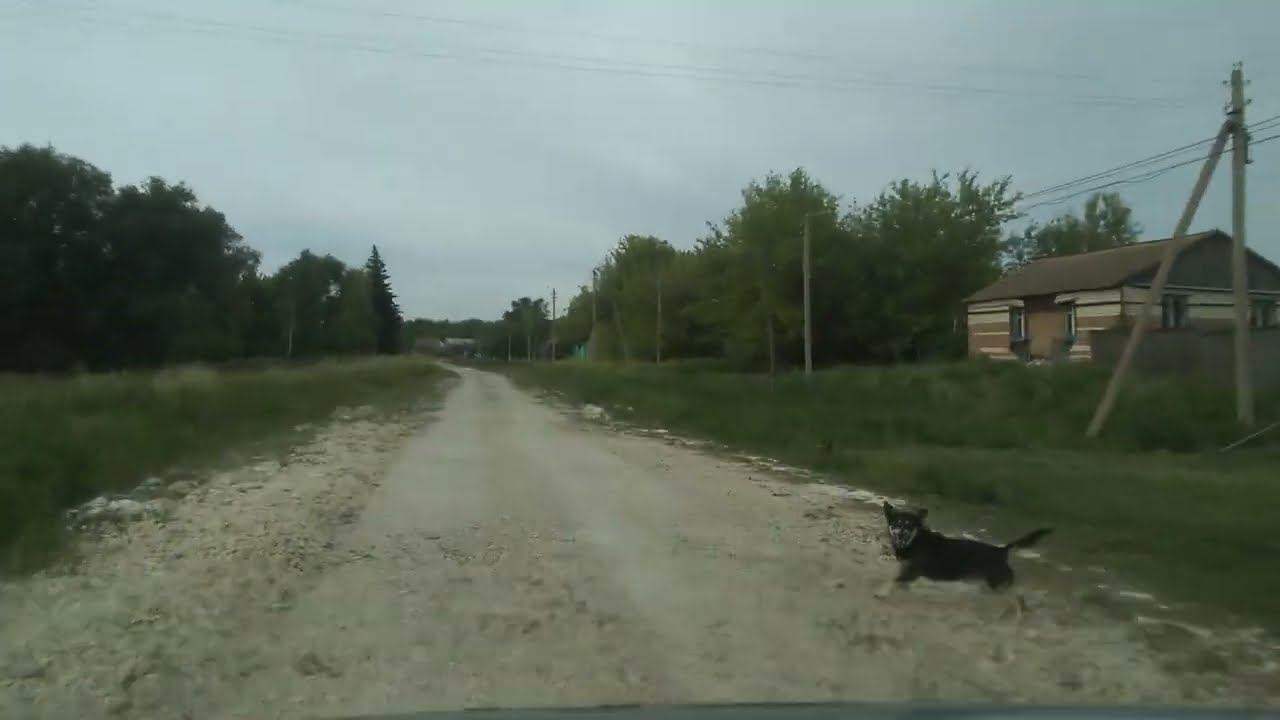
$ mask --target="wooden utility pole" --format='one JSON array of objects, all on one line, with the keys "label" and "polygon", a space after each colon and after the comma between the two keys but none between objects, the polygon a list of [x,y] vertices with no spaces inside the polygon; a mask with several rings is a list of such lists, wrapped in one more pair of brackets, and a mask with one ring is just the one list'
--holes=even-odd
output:
[{"label": "wooden utility pole", "polygon": [[811,297],[810,292],[811,274],[810,255],[811,241],[810,214],[806,214],[804,219],[802,264],[803,274],[803,298],[804,346],[804,371],[806,376],[811,375],[813,370],[812,353]]},{"label": "wooden utility pole", "polygon": [[557,294],[555,289],[553,288],[551,293],[552,307],[550,332],[551,336],[551,354],[550,359],[553,363],[556,359],[557,344],[556,325],[556,308]]},{"label": "wooden utility pole", "polygon": [[593,361],[598,360],[596,349],[597,339],[597,326],[598,316],[597,299],[598,269],[593,268],[592,272],[591,315],[591,328],[588,340],[588,358]]},{"label": "wooden utility pole", "polygon": [[615,297],[611,299],[615,327],[619,340],[623,356],[624,363],[629,363],[630,359],[629,344],[623,327],[620,310]]},{"label": "wooden utility pole", "polygon": [[655,364],[661,364],[662,360],[662,273],[660,268],[657,272],[656,283],[656,307],[655,330]]},{"label": "wooden utility pole", "polygon": [[1166,246],[1158,270],[1137,314],[1127,342],[1085,434],[1091,438],[1097,437],[1111,411],[1120,387],[1136,353],[1138,347],[1149,323],[1151,310],[1162,294],[1174,261],[1185,243],[1187,232],[1218,163],[1220,156],[1224,152],[1231,125],[1229,120],[1220,129],[1175,229],[1173,237]]},{"label": "wooden utility pole", "polygon": [[1250,348],[1250,304],[1248,288],[1246,242],[1246,166],[1248,159],[1248,132],[1245,122],[1244,84],[1242,63],[1237,63],[1230,76],[1231,100],[1227,121],[1232,130],[1232,268],[1235,318],[1234,341],[1236,406],[1238,422],[1247,427],[1254,423],[1254,408],[1251,372],[1252,358]]}]

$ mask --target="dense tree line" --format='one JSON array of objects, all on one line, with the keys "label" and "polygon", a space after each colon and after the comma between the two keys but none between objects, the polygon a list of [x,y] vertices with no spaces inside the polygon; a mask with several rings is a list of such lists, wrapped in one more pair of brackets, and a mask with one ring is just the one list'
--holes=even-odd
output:
[{"label": "dense tree line", "polygon": [[[982,182],[976,173],[936,174],[925,182],[898,180],[866,204],[847,204],[800,168],[786,175],[771,174],[744,187],[741,203],[686,250],[651,236],[627,235],[594,272],[595,286],[582,285],[556,323],[561,356],[587,342],[598,358],[651,361],[662,358],[721,358],[738,367],[766,369],[803,362],[802,237],[807,218],[811,238],[812,300],[816,363],[887,362],[957,356],[965,349],[963,299],[1005,272],[1036,258],[1099,249],[1134,242],[1139,230],[1128,207],[1115,194],[1097,194],[1086,202],[1083,217],[1070,213],[1008,235],[1008,226],[1020,217],[1009,177]],[[489,355],[503,358],[507,336],[517,338],[519,350],[544,348],[551,327],[543,305],[524,297],[479,335]]]},{"label": "dense tree line", "polygon": [[350,267],[334,257],[305,251],[271,275],[260,271],[260,257],[217,210],[201,204],[192,189],[154,177],[138,185],[114,186],[109,174],[80,159],[45,148],[26,146],[0,149],[0,370],[30,371],[138,367],[190,361],[222,361],[250,357],[298,357],[336,353],[397,352],[400,342],[400,317],[385,266],[375,247],[365,267]]}]

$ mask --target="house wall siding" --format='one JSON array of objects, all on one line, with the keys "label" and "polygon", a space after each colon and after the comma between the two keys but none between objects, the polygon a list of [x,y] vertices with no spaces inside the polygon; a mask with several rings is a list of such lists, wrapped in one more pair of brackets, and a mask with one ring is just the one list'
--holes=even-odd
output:
[{"label": "house wall siding", "polygon": [[[1165,290],[1165,294],[1176,294],[1185,295],[1188,299],[1188,327],[1210,330],[1231,327],[1234,321],[1234,295],[1228,290],[1214,290],[1168,285]],[[1129,286],[1124,289],[1125,313],[1129,318],[1137,318],[1149,291],[1146,287]],[[1158,301],[1152,308],[1149,328],[1159,328],[1161,317]],[[1250,299],[1272,298],[1276,300],[1280,293],[1254,290],[1250,292]]]},{"label": "house wall siding", "polygon": [[974,303],[969,306],[967,312],[968,348],[970,357],[986,357],[994,359],[1016,359],[1010,348],[1009,326],[1010,320],[1010,303]]}]

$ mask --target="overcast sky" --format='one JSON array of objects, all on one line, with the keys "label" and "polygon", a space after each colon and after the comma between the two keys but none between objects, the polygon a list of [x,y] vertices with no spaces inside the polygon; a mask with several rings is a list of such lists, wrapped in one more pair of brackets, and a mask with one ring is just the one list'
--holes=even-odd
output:
[{"label": "overcast sky", "polygon": [[[870,198],[893,179],[971,167],[987,177],[1008,175],[1026,193],[1211,136],[1220,125],[1231,63],[1244,60],[1253,121],[1280,114],[1280,2],[961,1],[532,0],[0,0],[0,144],[46,143],[95,163],[123,184],[154,175],[189,183],[206,203],[222,210],[273,270],[304,248],[361,264],[375,242],[384,253],[406,316],[494,318],[516,295],[572,294],[620,235],[652,233],[684,248],[735,206],[741,186],[756,176],[803,166],[846,201]],[[1259,145],[1249,170],[1249,243],[1263,254],[1280,259],[1280,142]],[[1169,235],[1196,172],[1194,164],[1120,189],[1150,237]],[[1194,227],[1230,229],[1228,164],[1223,165]],[[1030,211],[1040,219],[1078,205],[1081,199]]]}]

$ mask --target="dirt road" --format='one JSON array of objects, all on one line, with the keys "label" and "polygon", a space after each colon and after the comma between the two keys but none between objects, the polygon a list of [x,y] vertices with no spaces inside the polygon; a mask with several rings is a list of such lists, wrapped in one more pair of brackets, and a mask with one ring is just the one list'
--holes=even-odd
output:
[{"label": "dirt road", "polygon": [[1222,684],[1171,676],[1127,624],[1102,619],[1028,585],[1031,609],[1021,622],[1002,616],[1007,604],[987,595],[927,586],[881,602],[872,594],[895,567],[882,553],[882,520],[872,507],[768,476],[741,463],[651,439],[614,432],[536,401],[499,376],[465,370],[434,421],[422,427],[371,420],[339,421],[287,458],[215,477],[182,500],[169,519],[132,524],[97,544],[76,574],[53,574],[3,586],[0,626],[10,652],[9,679],[0,681],[0,716],[265,717],[460,707],[634,702],[934,699],[1105,702],[1258,701]]}]

